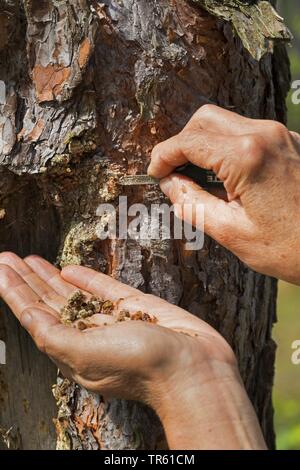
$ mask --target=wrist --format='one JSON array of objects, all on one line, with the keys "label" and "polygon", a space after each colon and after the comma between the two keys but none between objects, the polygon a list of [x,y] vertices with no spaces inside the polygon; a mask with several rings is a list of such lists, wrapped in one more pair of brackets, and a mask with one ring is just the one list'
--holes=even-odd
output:
[{"label": "wrist", "polygon": [[160,388],[155,409],[162,422],[170,448],[175,449],[265,449],[265,444],[256,415],[244,388],[236,366],[218,361],[212,360],[195,366],[189,370],[179,370],[160,383]]}]

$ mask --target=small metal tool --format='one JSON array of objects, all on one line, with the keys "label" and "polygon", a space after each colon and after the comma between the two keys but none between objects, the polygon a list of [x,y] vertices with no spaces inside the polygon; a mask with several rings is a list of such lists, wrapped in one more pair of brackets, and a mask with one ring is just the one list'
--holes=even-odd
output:
[{"label": "small metal tool", "polygon": [[[195,165],[191,164],[187,164],[177,168],[174,172],[188,177],[205,189],[211,189],[215,188],[224,189],[223,182],[219,180],[213,171],[200,168]],[[127,175],[120,178],[120,183],[124,186],[147,185],[154,185],[159,184],[159,179],[153,178],[147,175]]]}]

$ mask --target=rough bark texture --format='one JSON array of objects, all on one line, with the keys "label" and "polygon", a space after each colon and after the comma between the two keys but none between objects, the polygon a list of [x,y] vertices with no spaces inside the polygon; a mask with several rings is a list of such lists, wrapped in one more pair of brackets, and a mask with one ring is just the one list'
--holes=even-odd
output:
[{"label": "rough bark texture", "polygon": [[[101,242],[96,237],[96,207],[103,202],[117,204],[119,195],[127,195],[130,202],[160,203],[164,198],[157,188],[123,188],[118,183],[119,175],[145,172],[152,145],[178,131],[201,104],[211,101],[251,117],[285,120],[284,100],[289,84],[288,63],[283,45],[275,45],[275,54],[267,53],[259,62],[252,57],[232,30],[231,24],[210,14],[193,2],[174,0],[108,0],[102,1],[72,0],[0,0],[0,209],[4,209],[0,223],[0,250],[14,250],[22,256],[35,252],[61,264],[78,263],[103,271],[129,284],[180,305],[215,326],[234,347],[246,387],[257,412],[269,446],[274,447],[271,397],[275,348],[270,334],[275,315],[276,281],[252,272],[225,250],[207,238],[204,250],[189,253],[180,241],[146,242],[125,241]],[[52,420],[58,415],[50,387],[56,382],[56,370],[49,360],[40,354],[9,312],[3,306],[0,321],[0,338],[7,342],[7,366],[0,366],[0,427],[7,432],[4,440],[13,448],[37,449],[56,448],[56,439]],[[54,393],[60,409],[56,423],[58,448],[106,449],[153,448],[163,445],[161,426],[152,411],[138,404],[116,401],[107,403],[102,398],[59,379]]]}]

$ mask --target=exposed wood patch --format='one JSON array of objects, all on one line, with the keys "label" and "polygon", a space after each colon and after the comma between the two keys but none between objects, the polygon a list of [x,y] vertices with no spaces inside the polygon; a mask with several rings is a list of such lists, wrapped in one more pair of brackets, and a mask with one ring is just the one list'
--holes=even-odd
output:
[{"label": "exposed wood patch", "polygon": [[36,124],[27,137],[30,141],[37,141],[40,137],[42,133],[45,126],[45,122],[41,119],[39,120],[38,120]]},{"label": "exposed wood patch", "polygon": [[[230,23],[216,18],[193,3],[180,0],[108,0],[104,2],[81,0],[26,0],[26,32],[20,23],[18,35],[11,29],[14,44],[4,58],[8,68],[0,83],[0,163],[22,176],[14,178],[7,170],[0,175],[1,208],[6,208],[6,217],[1,221],[0,248],[16,251],[22,256],[35,252],[54,261],[61,243],[61,264],[77,263],[105,272],[131,285],[180,305],[217,328],[233,347],[237,355],[241,374],[258,415],[269,446],[273,446],[271,391],[274,350],[271,334],[275,305],[275,282],[248,270],[230,254],[208,239],[202,252],[187,253],[183,243],[173,240],[139,241],[133,240],[99,241],[95,231],[99,218],[95,217],[97,206],[105,201],[116,205],[118,196],[128,191],[118,185],[118,177],[126,172],[137,174],[145,171],[153,144],[179,131],[196,109],[208,100],[247,116],[285,120],[284,96],[288,87],[288,69],[284,49],[274,55],[265,54],[260,63],[254,60],[233,33]],[[7,344],[9,366],[3,370],[3,382],[7,389],[0,411],[1,426],[7,431],[13,425],[19,426],[24,448],[52,448],[56,445],[51,420],[57,414],[49,391],[56,378],[54,366],[36,350],[13,316],[7,313],[0,315],[0,329]],[[58,444],[62,448],[154,449],[160,440],[161,428],[151,411],[135,403],[115,400],[109,403],[98,396],[72,384],[67,386],[61,414],[57,418]],[[128,202],[159,203],[164,196],[157,190],[136,188],[127,192]],[[33,71],[32,80],[28,79],[27,70]],[[15,13],[14,24],[20,21]],[[18,132],[20,142],[14,142]],[[93,60],[88,59],[95,49]]]},{"label": "exposed wood patch", "polygon": [[61,93],[64,85],[68,79],[70,75],[70,67],[65,67],[58,64],[52,65],[50,64],[45,67],[40,65],[36,65],[33,70],[32,74],[33,80],[35,85],[37,98],[39,102],[51,101],[57,98]]},{"label": "exposed wood patch", "polygon": [[85,38],[83,42],[81,44],[79,50],[78,62],[81,69],[85,67],[90,57],[91,51],[91,43],[89,39],[87,38]]}]

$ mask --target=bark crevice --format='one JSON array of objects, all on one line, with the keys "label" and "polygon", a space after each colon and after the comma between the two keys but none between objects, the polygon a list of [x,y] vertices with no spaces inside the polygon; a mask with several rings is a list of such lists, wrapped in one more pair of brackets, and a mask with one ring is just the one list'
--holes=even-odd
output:
[{"label": "bark crevice", "polygon": [[[145,172],[153,145],[181,129],[192,114],[203,103],[212,102],[250,117],[284,120],[286,113],[284,99],[290,82],[285,48],[275,48],[274,54],[266,53],[258,63],[247,51],[233,33],[230,23],[217,18],[190,2],[175,0],[123,0],[87,1],[25,0],[27,24],[25,36],[24,16],[17,30],[13,54],[4,56],[6,38],[0,35],[0,134],[2,145],[0,155],[0,209],[5,209],[5,216],[0,219],[0,250],[12,250],[23,256],[35,252],[62,265],[75,263],[89,266],[183,307],[216,327],[235,349],[246,388],[255,407],[269,447],[274,447],[271,395],[273,376],[274,352],[271,331],[275,315],[276,282],[250,271],[228,252],[207,238],[203,251],[188,253],[183,242],[173,240],[138,242],[133,240],[99,241],[96,233],[98,204],[110,202],[116,206],[120,195],[128,196],[128,205],[141,201],[148,205],[166,201],[157,188],[123,188],[117,183],[120,175]],[[1,369],[1,395],[0,426],[6,430],[13,426],[19,428],[23,448],[39,449],[52,448],[56,445],[52,421],[57,413],[50,386],[57,380],[54,366],[34,348],[28,337],[6,309],[0,324],[1,338],[7,342],[7,365]],[[56,422],[59,448],[120,449],[154,448],[161,445],[162,430],[152,411],[138,404],[115,401],[107,403],[99,397],[71,384],[64,389],[68,412],[59,416]],[[15,10],[19,2],[0,2],[0,25],[4,4]]]}]

